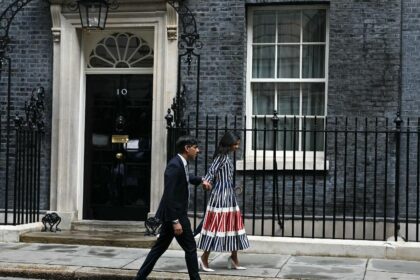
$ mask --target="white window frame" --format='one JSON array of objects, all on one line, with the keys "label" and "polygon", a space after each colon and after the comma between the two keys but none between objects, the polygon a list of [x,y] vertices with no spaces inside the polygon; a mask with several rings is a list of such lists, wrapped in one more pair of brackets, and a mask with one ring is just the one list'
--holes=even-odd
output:
[{"label": "white window frame", "polygon": [[[266,150],[265,153],[261,150],[254,151],[252,148],[252,117],[253,117],[252,110],[253,101],[251,87],[252,83],[261,82],[270,82],[274,83],[283,82],[307,83],[316,82],[321,82],[325,84],[324,114],[323,118],[327,117],[328,79],[329,38],[329,7],[326,5],[276,5],[278,6],[252,7],[248,7],[247,30],[247,60],[246,83],[246,111],[247,121],[246,126],[249,130],[246,135],[247,139],[246,148],[246,170],[254,169],[254,158],[257,157],[257,169],[263,169],[262,161],[265,156],[265,169],[273,169],[273,151]],[[326,9],[326,27],[325,50],[325,78],[306,79],[298,78],[258,78],[256,79],[252,77],[252,66],[253,24],[253,15],[255,11],[268,10],[272,11],[287,10],[303,10],[306,9]],[[328,162],[324,163],[324,151],[312,152],[314,151],[305,151],[305,166],[303,166],[303,151],[288,151],[276,150],[276,157],[278,169],[284,168],[288,170],[293,169],[300,170],[304,169],[309,170],[314,170],[314,157],[315,159],[315,170],[323,170],[328,169]],[[237,162],[237,170],[244,170],[243,159]],[[302,114],[302,104],[300,104],[300,113],[298,122],[303,118]],[[300,47],[300,65],[302,65],[302,47]],[[270,122],[272,115],[267,115],[267,122]],[[312,43],[303,43],[301,37],[300,46]],[[277,67],[274,67],[275,77],[277,77]],[[300,77],[302,77],[302,67],[300,67]],[[275,103],[277,100],[277,95],[275,95]],[[282,163],[285,157],[286,163]],[[278,117],[283,119],[283,115]],[[277,55],[277,51],[274,53]]]}]

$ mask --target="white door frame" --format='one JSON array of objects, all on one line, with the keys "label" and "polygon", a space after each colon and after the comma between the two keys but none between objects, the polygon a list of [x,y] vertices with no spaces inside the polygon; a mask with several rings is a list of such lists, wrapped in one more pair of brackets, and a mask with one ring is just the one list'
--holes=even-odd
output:
[{"label": "white door frame", "polygon": [[[73,14],[62,14],[60,5],[52,5],[51,8],[53,27],[54,48],[53,73],[53,108],[52,117],[50,210],[57,211],[62,218],[62,229],[70,228],[71,220],[82,219],[83,211],[84,145],[85,113],[85,82],[86,78],[85,63],[83,48],[83,32],[80,25],[80,19]],[[167,39],[167,26],[173,26],[173,11],[143,12],[133,13],[133,12],[109,14],[107,29],[120,30],[130,29],[153,28],[154,32],[154,64],[153,71],[154,85],[153,90],[152,145],[150,215],[154,214],[157,209],[160,198],[163,192],[163,174],[166,163],[166,124],[164,117],[172,99],[176,92],[178,54],[177,41]],[[112,74],[119,74],[124,70],[117,70]],[[137,9],[142,9],[141,2]]]}]

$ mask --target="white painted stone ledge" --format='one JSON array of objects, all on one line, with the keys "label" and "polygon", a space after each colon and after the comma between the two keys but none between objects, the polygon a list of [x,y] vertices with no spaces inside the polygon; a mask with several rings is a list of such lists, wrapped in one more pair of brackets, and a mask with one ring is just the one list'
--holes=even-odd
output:
[{"label": "white painted stone ledge", "polygon": [[0,242],[19,242],[19,236],[24,233],[34,231],[41,231],[43,227],[43,225],[40,221],[35,223],[26,224],[13,226],[12,225],[0,226]]},{"label": "white painted stone ledge", "polygon": [[[250,243],[250,248],[244,251],[247,253],[267,253],[283,255],[295,255],[318,256],[369,258],[388,259],[411,260],[420,261],[420,243],[397,241],[374,241],[352,240],[326,239],[293,238],[281,237],[270,237],[248,236]],[[170,246],[170,249],[181,249],[175,239]]]},{"label": "white painted stone ledge", "polygon": [[251,247],[246,251],[257,253],[270,253],[286,255],[304,255],[319,256],[371,258],[390,259],[413,260],[420,261],[420,243],[397,241],[374,241],[352,240],[326,239],[293,238],[279,237],[269,237],[249,236]]}]

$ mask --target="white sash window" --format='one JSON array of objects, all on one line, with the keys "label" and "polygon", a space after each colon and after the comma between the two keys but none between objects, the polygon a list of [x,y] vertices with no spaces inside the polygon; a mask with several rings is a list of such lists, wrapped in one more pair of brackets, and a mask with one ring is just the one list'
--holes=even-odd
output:
[{"label": "white sash window", "polygon": [[[248,119],[247,127],[259,129],[272,129],[272,118],[274,110],[278,112],[279,122],[276,147],[279,157],[283,157],[284,151],[287,158],[291,158],[293,153],[299,158],[304,149],[308,159],[316,157],[322,160],[324,152],[324,138],[325,118],[327,114],[328,62],[328,10],[326,6],[313,5],[309,6],[281,6],[273,6],[251,7],[248,12],[247,81],[247,116],[253,116]],[[259,131],[255,134],[250,132],[247,139],[254,139],[247,144],[248,155],[252,155],[256,151],[260,157],[265,146],[267,156],[274,149],[273,135],[271,131],[266,132],[264,142],[264,131]]]},{"label": "white sash window", "polygon": [[[247,81],[247,115],[252,115],[247,126],[259,129],[272,128],[271,118],[275,109],[280,117],[276,147],[279,151],[292,151],[295,147],[296,151],[324,151],[324,123],[327,112],[328,56],[328,10],[322,6],[272,6],[268,7],[253,7],[249,9],[248,28],[248,58]],[[262,150],[264,146],[264,132],[257,132],[255,143],[249,144],[249,151]],[[265,145],[267,151],[273,150],[274,146],[272,134],[268,132],[266,136]],[[297,130],[297,132],[287,131],[284,136],[283,129],[290,130]],[[303,137],[302,129],[307,131]]]}]

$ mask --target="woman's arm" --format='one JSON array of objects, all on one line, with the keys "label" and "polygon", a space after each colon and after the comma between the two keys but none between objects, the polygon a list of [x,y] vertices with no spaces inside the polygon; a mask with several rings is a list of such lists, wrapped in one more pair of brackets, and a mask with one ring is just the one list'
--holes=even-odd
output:
[{"label": "woman's arm", "polygon": [[207,173],[204,177],[204,180],[206,180],[210,182],[212,184],[214,184],[215,178],[215,177],[220,169],[220,167],[221,167],[225,164],[227,156],[225,155],[218,155],[214,160],[211,165]]}]

